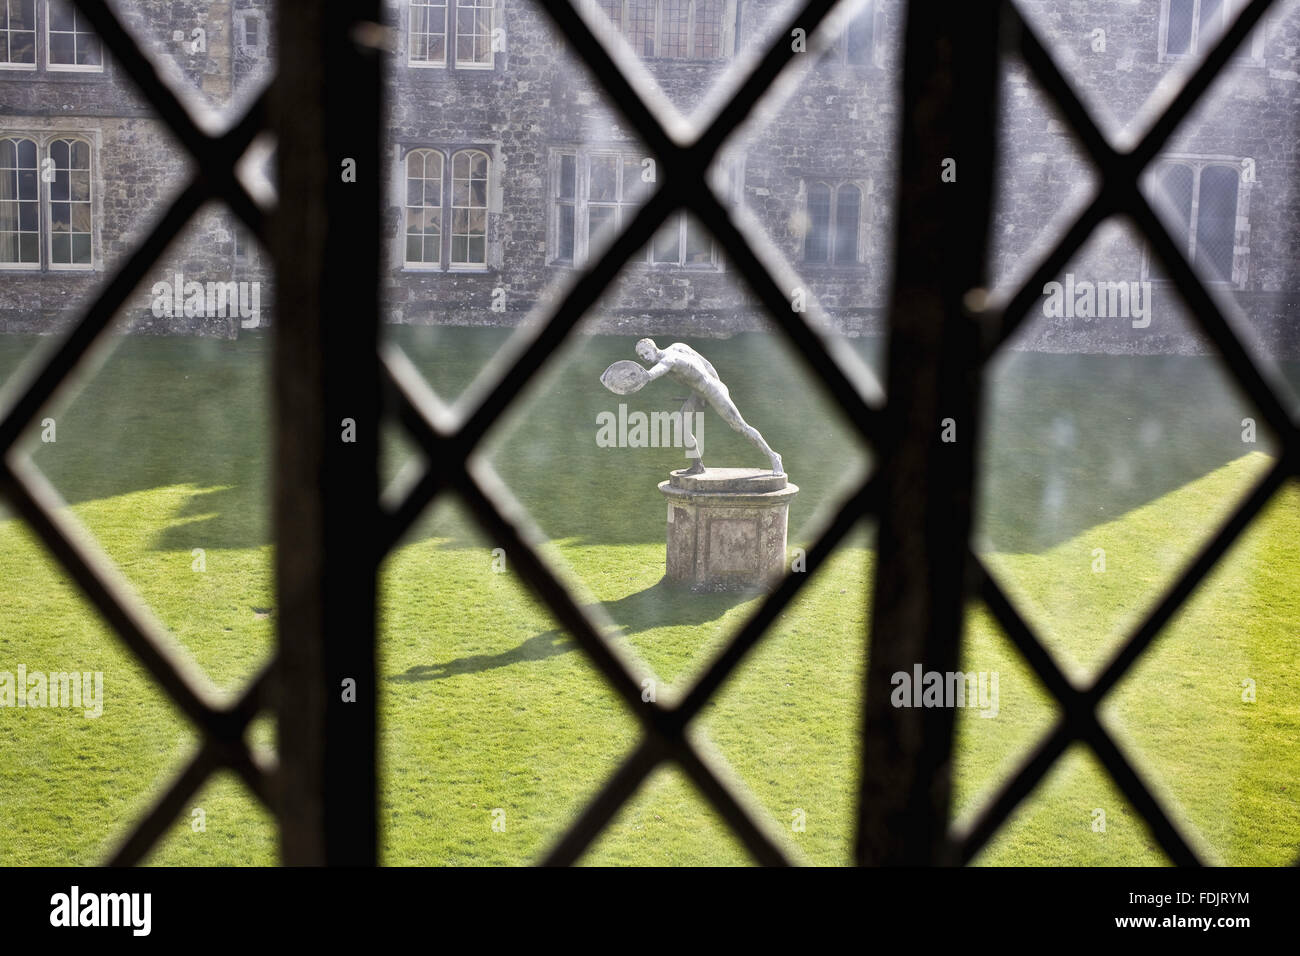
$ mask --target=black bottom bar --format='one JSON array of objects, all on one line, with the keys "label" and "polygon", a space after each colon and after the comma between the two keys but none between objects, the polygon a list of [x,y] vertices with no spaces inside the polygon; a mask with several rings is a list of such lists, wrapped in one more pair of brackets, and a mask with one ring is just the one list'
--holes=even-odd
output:
[{"label": "black bottom bar", "polygon": [[[1195,936],[1229,947],[1292,924],[1297,873],[1293,870],[1058,869],[826,870],[784,875],[760,871],[727,873],[724,894],[714,873],[674,871],[672,893],[653,892],[663,875],[653,871],[603,873],[530,870],[483,871],[268,869],[234,872],[230,870],[101,871],[46,869],[4,871],[0,878],[5,904],[4,939],[11,946],[32,937],[117,939],[128,944],[142,938],[191,942],[197,930],[209,946],[255,939],[259,943],[329,941],[333,951],[350,935],[380,946],[386,938],[419,944],[474,937],[499,945],[504,927],[529,934],[534,940],[573,939],[605,930],[611,917],[624,925],[630,940],[676,935],[683,924],[672,918],[679,906],[706,907],[719,931],[731,937],[742,927],[728,915],[736,898],[746,898],[745,912],[769,914],[767,919],[747,922],[766,933],[777,926],[830,944],[835,925],[852,920],[859,946],[874,938],[912,942],[919,947],[950,941],[978,948],[1004,946],[1037,933],[1043,943],[1098,937],[1182,943]],[[129,916],[144,911],[144,896],[119,927],[52,926],[68,915],[75,885],[80,913],[99,907],[100,894],[149,894],[149,935],[136,937]],[[770,896],[771,907],[754,906]]]}]

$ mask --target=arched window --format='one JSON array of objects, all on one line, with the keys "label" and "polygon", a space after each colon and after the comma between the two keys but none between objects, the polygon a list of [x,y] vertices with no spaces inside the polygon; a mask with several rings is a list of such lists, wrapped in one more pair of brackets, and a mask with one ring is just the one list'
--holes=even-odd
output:
[{"label": "arched window", "polygon": [[452,201],[451,254],[450,261],[452,266],[486,266],[487,193],[489,157],[479,150],[461,150],[452,157]]},{"label": "arched window", "polygon": [[812,263],[826,263],[830,261],[831,199],[831,188],[823,183],[814,183],[809,187],[807,197],[807,232],[805,238],[805,261]]},{"label": "arched window", "polygon": [[1201,170],[1197,214],[1196,243],[1196,263],[1203,267],[1211,278],[1227,282],[1232,279],[1238,197],[1239,172],[1237,168],[1211,165]]},{"label": "arched window", "polygon": [[410,152],[406,159],[406,217],[405,234],[406,240],[405,265],[415,268],[437,266],[441,261],[441,231],[443,175],[443,156],[434,150],[421,149]]},{"label": "arched window", "polygon": [[85,141],[73,139],[57,139],[49,147],[53,178],[49,184],[49,215],[50,231],[49,252],[51,269],[87,269],[92,267],[92,217],[90,145]]},{"label": "arched window", "polygon": [[851,264],[858,262],[858,243],[861,203],[861,189],[853,184],[840,185],[837,191],[834,221],[834,262],[838,264]]},{"label": "arched window", "polygon": [[845,183],[833,186],[823,182],[815,182],[808,187],[806,202],[806,218],[807,230],[804,240],[804,262],[818,264],[852,265],[860,261],[859,239],[862,210],[863,189],[854,183]]},{"label": "arched window", "polygon": [[[1240,177],[1240,166],[1206,160],[1186,159],[1167,164],[1160,169],[1156,183],[1156,203],[1171,224],[1171,232],[1182,243],[1182,250],[1196,266],[1207,281],[1232,282],[1236,239]],[[1148,261],[1148,276],[1155,279],[1167,279],[1169,273],[1153,254]]]},{"label": "arched window", "polygon": [[1162,203],[1182,227],[1186,228],[1191,219],[1195,174],[1192,167],[1179,164],[1166,166],[1160,178],[1160,199]]},{"label": "arched window", "polygon": [[[1161,170],[1158,178],[1156,200],[1162,210],[1173,222],[1175,236],[1189,237],[1196,175],[1192,167],[1179,164],[1169,164]],[[1149,274],[1152,278],[1167,279],[1167,272],[1163,263],[1155,255],[1149,258]]]},{"label": "arched window", "polygon": [[40,214],[36,143],[29,139],[8,138],[0,140],[0,267],[17,268],[40,267],[39,231]]}]

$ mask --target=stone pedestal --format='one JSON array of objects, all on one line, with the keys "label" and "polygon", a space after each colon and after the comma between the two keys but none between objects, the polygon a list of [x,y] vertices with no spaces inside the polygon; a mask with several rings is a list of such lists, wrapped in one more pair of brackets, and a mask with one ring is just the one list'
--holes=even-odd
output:
[{"label": "stone pedestal", "polygon": [[667,580],[700,591],[770,589],[786,572],[786,547],[789,504],[800,490],[783,476],[772,476],[768,470],[736,468],[709,468],[699,475],[689,475],[682,470],[672,472],[670,478],[657,486],[667,499]]}]

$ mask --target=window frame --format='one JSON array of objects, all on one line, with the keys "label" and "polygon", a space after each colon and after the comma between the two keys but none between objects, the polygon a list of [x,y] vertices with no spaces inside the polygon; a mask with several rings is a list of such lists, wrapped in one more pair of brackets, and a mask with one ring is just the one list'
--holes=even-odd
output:
[{"label": "window frame", "polygon": [[[444,226],[447,165],[449,159],[443,150],[431,147],[415,147],[408,150],[401,158],[402,188],[402,220],[400,233],[403,271],[414,272],[443,272],[446,262],[442,249],[445,236]],[[407,253],[409,239],[408,214],[413,207],[409,205],[410,161],[416,154],[437,156],[439,161],[438,180],[439,205],[435,207],[423,205],[419,208],[436,208],[439,229],[437,245],[438,257],[435,262],[415,261],[409,260]]]},{"label": "window frame", "polygon": [[232,263],[235,267],[244,266],[249,266],[253,264],[253,252],[257,241],[251,237],[241,237],[241,225],[237,219],[233,219],[230,227],[231,241],[231,257]]},{"label": "window frame", "polygon": [[[1244,291],[1249,278],[1250,250],[1249,241],[1239,246],[1236,238],[1243,232],[1249,237],[1249,196],[1251,183],[1241,175],[1247,158],[1213,154],[1164,154],[1154,160],[1149,168],[1156,176],[1171,166],[1189,167],[1193,173],[1191,202],[1187,227],[1187,235],[1183,236],[1171,229],[1172,235],[1204,284],[1211,287]],[[1233,238],[1233,261],[1230,277],[1212,276],[1196,264],[1196,246],[1199,223],[1201,179],[1203,171],[1209,167],[1232,168],[1237,175],[1237,191]],[[1163,285],[1171,285],[1175,282],[1169,275],[1152,275],[1154,259],[1149,243],[1143,243],[1140,279]],[[1153,198],[1152,204],[1159,212],[1164,210],[1159,196]],[[1245,230],[1237,226],[1244,220]]]},{"label": "window frame", "polygon": [[[596,622],[471,466],[474,448],[557,351],[584,310],[577,296],[561,301],[522,354],[449,435],[429,411],[435,406],[400,369],[379,360],[379,277],[356,273],[354,248],[342,243],[301,244],[297,231],[274,232],[276,293],[296,306],[278,316],[273,371],[282,382],[273,411],[281,446],[274,473],[277,500],[303,500],[303,507],[278,509],[275,522],[276,590],[305,610],[278,620],[276,657],[228,708],[209,705],[166,649],[165,631],[66,525],[34,472],[12,467],[0,492],[97,614],[204,741],[185,770],[135,824],[107,863],[133,865],[160,843],[191,795],[223,769],[233,770],[263,802],[277,823],[283,865],[367,865],[379,862],[377,694],[341,707],[320,690],[339,673],[357,674],[359,687],[375,688],[375,599],[380,563],[433,500],[446,490],[458,495],[487,534],[511,553],[530,594],[558,619],[643,725],[642,740],[541,862],[574,864],[649,776],[664,765],[686,772],[729,829],[761,864],[791,862],[696,746],[687,729],[812,575],[791,574],[756,609],[678,706],[646,705],[637,674],[611,653]],[[886,687],[891,658],[955,659],[969,600],[977,595],[1054,702],[1061,718],[1002,781],[973,823],[958,826],[949,806],[953,724],[915,710],[865,709],[858,769],[871,768],[885,789],[858,788],[854,861],[862,865],[970,864],[991,839],[1007,834],[1012,816],[1073,745],[1087,746],[1171,863],[1194,866],[1202,860],[1107,728],[1101,709],[1109,692],[1147,658],[1168,621],[1212,584],[1209,576],[1295,473],[1300,438],[1283,399],[1192,270],[1172,269],[1192,315],[1219,352],[1221,366],[1272,423],[1282,444],[1280,457],[1124,640],[1101,673],[1084,687],[1071,682],[956,528],[969,524],[975,442],[962,442],[964,468],[934,458],[932,435],[905,420],[916,407],[979,407],[981,373],[1026,317],[1037,294],[1032,276],[1007,307],[977,326],[955,302],[934,302],[930,289],[902,285],[890,319],[890,339],[926,360],[922,375],[909,355],[888,357],[901,394],[870,406],[821,342],[811,321],[790,310],[769,269],[758,260],[755,278],[772,290],[765,307],[872,447],[890,442],[879,473],[850,498],[808,552],[812,572],[865,517],[902,516],[877,548],[867,682]],[[326,144],[356,136],[367,168],[379,162],[381,80],[351,42],[356,20],[342,5],[322,6],[323,30],[276,35],[289,49],[278,82],[295,91],[317,91],[316,68],[336,55],[358,70],[355,85],[329,84],[292,116],[271,115],[280,141],[302,134],[300,148],[280,153],[291,201],[313,220],[328,211],[338,227],[368,248],[381,236],[379,186],[374,178],[340,194],[315,173],[333,161]],[[1029,30],[1030,67],[1079,140],[1094,150],[1105,185],[1155,244],[1171,247],[1137,187],[1132,155],[1111,150],[1085,105]],[[904,149],[937,158],[956,134],[991,149],[995,84],[951,84],[904,100]],[[121,298],[110,282],[30,378],[4,416],[0,452],[5,457],[105,333]],[[897,274],[934,273],[934,227],[950,237],[942,255],[964,273],[983,269],[990,212],[936,202],[934,221],[900,217]],[[998,50],[993,9],[966,3],[951,18],[916,19],[907,39],[907,62],[929,62],[935,48],[954,51],[951,75],[994,77]],[[429,470],[395,513],[380,505],[378,427],[358,429],[359,444],[344,447],[321,423],[342,414],[400,423],[427,454]],[[225,176],[195,176],[165,217],[129,253],[140,270],[159,261],[184,220],[210,198],[230,201],[258,236],[272,236],[261,217],[241,203],[232,150]],[[170,94],[135,41],[124,38],[119,63],[173,131],[190,130],[196,158],[204,146],[244,146],[267,120],[253,111],[233,126],[228,145],[167,112]],[[659,158],[683,183],[686,205],[715,210],[701,190],[689,146],[670,146]],[[264,712],[277,719],[279,760],[273,766],[245,745],[244,729]],[[1054,244],[1050,258],[1066,262],[1097,229],[1086,210]],[[934,197],[939,177],[903,177],[895,207]],[[579,280],[594,295],[616,278],[620,263],[602,259]],[[1174,125],[1205,97],[1206,84],[1161,114]],[[926,607],[959,608],[954,619],[911,626]],[[574,46],[586,62],[601,62],[591,38],[579,36]],[[1143,169],[1162,141],[1150,134],[1136,149]],[[925,502],[929,509],[913,508],[917,474],[927,478]],[[1006,4],[997,15],[1024,29],[1016,4]],[[303,350],[323,355],[319,370],[302,364]],[[359,543],[317,553],[320,540]],[[896,759],[904,733],[919,746]],[[723,136],[742,121],[722,113]],[[1220,64],[1199,75],[1207,81],[1224,72]],[[976,166],[996,169],[994,152]],[[648,135],[652,120],[633,122]]]},{"label": "window frame", "polygon": [[[577,150],[553,149],[548,160],[547,206],[548,210],[545,261],[548,266],[575,267],[580,259],[578,252],[578,209],[580,189],[578,168],[579,162]],[[561,247],[561,237],[563,230],[563,218],[559,212],[561,208],[572,210],[571,222],[570,255],[566,257],[555,255]],[[562,191],[564,173],[563,162],[565,158],[573,159],[573,196],[565,197]]]},{"label": "window frame", "polygon": [[84,31],[80,30],[76,20],[84,15],[74,4],[69,3],[74,19],[74,28],[72,32],[74,39],[74,57],[76,46],[76,37],[84,32],[95,36],[100,45],[100,63],[96,65],[70,64],[57,64],[53,62],[51,54],[51,32],[65,33],[69,31],[52,31],[51,5],[56,2],[68,2],[68,0],[46,0],[44,7],[45,12],[43,33],[44,37],[45,67],[46,72],[73,73],[103,73],[106,51],[102,39],[97,36],[93,29]]},{"label": "window frame", "polygon": [[[455,28],[448,36],[448,54],[457,69],[492,71],[496,65],[493,37],[497,24],[497,5],[500,0],[486,0],[486,6],[470,0],[465,9],[487,12],[487,61],[472,60],[462,63],[458,53],[451,48],[453,43],[459,46],[460,35],[458,18],[450,15],[451,11],[460,13],[462,0],[448,0],[449,18]],[[477,37],[484,34],[471,34]]]},{"label": "window frame", "polygon": [[[416,2],[416,0],[407,0],[406,9],[406,28],[404,32],[406,47],[406,64],[409,68],[422,69],[448,69],[451,63],[450,47],[452,38],[451,25],[451,12],[454,8],[454,0],[445,0],[441,5],[444,11],[443,38],[443,55],[440,61],[429,59],[412,59],[414,32],[412,28],[412,14],[416,6],[427,8],[434,5],[424,2]],[[432,36],[437,34],[422,32],[421,36]]]},{"label": "window frame", "polygon": [[[869,200],[872,193],[872,180],[853,178],[840,180],[806,176],[801,179],[804,220],[808,225],[803,237],[799,260],[800,266],[818,270],[833,270],[858,271],[867,265],[869,230]],[[858,219],[854,258],[850,261],[836,261],[837,222],[839,213],[839,199],[841,190],[849,187],[855,188],[858,192]],[[825,261],[810,260],[807,256],[808,242],[812,234],[812,220],[809,205],[812,188],[818,184],[830,190],[826,241],[827,257]]]},{"label": "window frame", "polygon": [[[41,274],[53,272],[72,273],[86,273],[100,271],[103,265],[100,258],[102,213],[100,192],[95,185],[100,149],[100,139],[98,130],[39,130],[8,129],[0,131],[0,140],[26,140],[36,145],[38,208],[37,232],[39,254],[37,263],[0,263],[0,271],[30,274]],[[45,182],[40,172],[45,160],[52,159],[51,152],[53,145],[59,141],[84,143],[89,151],[89,197],[84,203],[90,209],[90,261],[86,263],[55,263],[53,254],[52,183]],[[84,204],[80,201],[67,200],[71,203]]]},{"label": "window frame", "polygon": [[[878,53],[880,45],[879,41],[881,22],[881,4],[875,0],[865,0],[860,10],[854,15],[846,19],[843,27],[828,50],[827,59],[834,65],[848,69],[879,69],[880,65]],[[853,26],[859,19],[870,16],[871,22],[871,36],[867,59],[863,62],[856,62],[849,59],[849,36]]]},{"label": "window frame", "polygon": [[[269,42],[269,22],[264,10],[257,8],[246,8],[232,11],[236,49],[239,54],[254,58],[261,59],[266,58]],[[258,20],[258,44],[250,47],[246,41],[247,20]]]},{"label": "window frame", "polygon": [[[492,157],[486,150],[479,147],[462,147],[450,153],[447,163],[444,167],[444,193],[443,218],[445,242],[447,246],[447,272],[486,272],[489,267],[489,242],[491,205]],[[483,259],[481,263],[469,261],[457,261],[454,256],[455,235],[454,228],[455,213],[457,209],[474,210],[480,208],[483,213]],[[482,206],[454,206],[456,177],[455,166],[457,158],[475,154],[483,156],[486,166],[484,173],[484,202]],[[473,182],[472,167],[467,182]],[[474,233],[466,233],[471,239]]]},{"label": "window frame", "polygon": [[[457,41],[459,36],[457,14],[461,8],[461,0],[444,0],[442,6],[444,11],[443,54],[441,60],[425,59],[412,59],[413,50],[411,21],[413,9],[417,6],[430,7],[430,3],[407,0],[404,36],[406,47],[406,66],[415,69],[449,69],[490,71],[496,69],[497,65],[493,37],[499,21],[498,12],[499,0],[489,0],[483,5],[467,0],[463,9],[487,10],[487,26],[488,48],[486,61],[469,60],[462,62],[456,52]],[[423,34],[430,36],[437,34]]]},{"label": "window frame", "polygon": [[[41,5],[38,0],[31,0],[33,21],[32,34],[32,63],[16,63],[8,60],[0,61],[0,70],[23,72],[35,72],[39,69],[40,45],[39,38],[40,34],[39,13]],[[7,26],[2,32],[5,38],[6,56],[10,53],[10,45],[11,35],[15,32],[30,32],[28,31],[15,31]],[[8,4],[14,0],[0,0],[6,4],[5,12],[7,25]]]},{"label": "window frame", "polygon": [[662,225],[648,245],[648,253],[644,264],[638,259],[637,264],[658,271],[683,271],[697,273],[710,273],[722,271],[721,252],[717,242],[710,234],[709,238],[710,250],[708,262],[695,264],[686,262],[688,231],[691,222],[695,221],[697,226],[702,225],[685,212],[678,212],[669,216],[665,223],[672,223],[677,232],[677,260],[660,262],[655,257],[655,242],[666,226]]},{"label": "window frame", "polygon": [[[1157,61],[1161,63],[1179,63],[1199,60],[1209,51],[1201,49],[1200,38],[1200,12],[1202,0],[1194,0],[1192,30],[1188,51],[1184,53],[1168,52],[1168,35],[1171,10],[1171,0],[1160,0],[1161,5],[1159,19]],[[1248,40],[1232,57],[1232,62],[1260,67],[1264,66],[1267,17],[1262,20]],[[1226,30],[1240,13],[1249,0],[1224,0],[1221,9]]]},{"label": "window frame", "polygon": [[[616,180],[616,198],[612,201],[598,201],[597,205],[614,208],[613,229],[615,234],[623,228],[623,209],[631,204],[625,199],[624,172],[628,159],[640,153],[638,164],[646,157],[643,152],[628,149],[615,144],[591,146],[555,147],[549,150],[547,208],[548,214],[546,265],[578,269],[590,260],[590,188],[592,159],[599,157],[615,158]],[[559,258],[554,254],[560,247],[561,218],[557,210],[561,205],[573,208],[572,259]],[[574,158],[574,196],[570,199],[561,197],[562,157]]]},{"label": "window frame", "polygon": [[[623,231],[626,211],[640,208],[641,200],[631,201],[626,198],[624,174],[631,159],[644,169],[644,159],[655,159],[644,151],[617,144],[554,146],[548,151],[546,255],[546,267],[581,269],[592,261],[590,226],[590,182],[592,159],[611,156],[617,160],[617,199],[612,201],[597,200],[594,205],[615,207],[613,234]],[[672,214],[665,223],[674,222],[678,231],[678,256],[675,262],[656,262],[653,240],[626,264],[634,268],[709,274],[724,271],[725,265],[717,239],[710,235],[710,254],[708,263],[691,264],[686,262],[688,216],[682,212]],[[573,207],[573,256],[572,260],[560,258],[555,254],[560,248],[561,217],[558,211],[560,206]],[[574,196],[571,200],[560,196],[562,157],[574,157]],[[736,159],[726,164],[732,178],[732,196],[736,196],[737,180],[743,182],[744,169],[743,160]],[[645,184],[647,194],[654,187],[652,182]],[[664,226],[655,232],[656,239]]]},{"label": "window frame", "polygon": [[649,0],[653,5],[652,27],[650,37],[654,52],[645,55],[635,48],[627,32],[631,0],[618,0],[621,6],[621,22],[615,25],[606,15],[599,0],[584,0],[599,27],[596,32],[606,34],[606,39],[621,38],[643,60],[688,61],[707,63],[732,59],[735,54],[737,0],[716,0],[722,8],[718,36],[718,54],[714,56],[700,56],[696,53],[697,25],[697,0],[683,0],[687,5],[687,21],[686,56],[668,55],[661,52],[665,21],[664,0]]},{"label": "window frame", "polygon": [[[14,143],[29,142],[33,144],[36,156],[37,212],[37,247],[38,255],[36,263],[0,261],[0,270],[15,272],[38,273],[43,271],[43,256],[41,235],[45,232],[43,226],[44,212],[42,208],[42,193],[40,171],[42,148],[38,139],[30,135],[18,132],[0,134],[0,142],[14,141]],[[18,235],[20,236],[25,232],[21,228],[21,212],[20,210]],[[20,202],[30,202],[30,200],[15,199],[9,201]],[[25,168],[18,165],[17,169]]]},{"label": "window frame", "polygon": [[[449,146],[421,143],[399,144],[397,162],[398,174],[395,178],[393,195],[401,212],[397,233],[398,250],[395,257],[401,272],[415,274],[457,273],[462,274],[485,274],[493,271],[492,215],[499,210],[495,197],[496,150],[488,144],[469,144]],[[441,161],[440,187],[438,263],[411,262],[407,260],[407,219],[408,183],[407,163],[414,153],[436,154]],[[453,166],[456,156],[477,153],[485,157],[487,164],[485,184],[484,223],[484,258],[482,263],[452,262],[452,237],[453,213],[451,202],[453,195]]]},{"label": "window frame", "polygon": [[[89,208],[91,220],[88,233],[90,244],[90,258],[88,263],[56,263],[54,259],[53,244],[55,233],[53,226],[53,206],[56,201],[52,196],[52,183],[45,183],[46,188],[42,192],[44,207],[44,224],[46,228],[46,240],[44,244],[46,259],[46,269],[51,272],[87,272],[95,270],[95,225],[97,220],[95,206],[97,192],[94,186],[94,175],[96,167],[94,145],[88,137],[74,133],[59,133],[50,137],[44,147],[43,158],[52,160],[52,149],[55,144],[61,142],[86,144],[88,152],[88,199],[84,201],[70,199],[66,200],[70,207],[69,222],[71,227],[71,207],[84,204]],[[69,196],[71,196],[71,174],[73,167],[69,166]],[[74,235],[73,231],[69,229],[69,236]]]}]

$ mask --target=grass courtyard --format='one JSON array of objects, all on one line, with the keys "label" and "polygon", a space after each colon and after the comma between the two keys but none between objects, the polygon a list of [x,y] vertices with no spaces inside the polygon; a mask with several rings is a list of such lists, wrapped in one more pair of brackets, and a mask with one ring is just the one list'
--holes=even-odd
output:
[{"label": "grass courtyard", "polygon": [[[538,858],[638,741],[635,722],[515,575],[453,499],[439,501],[386,563],[381,584],[380,682],[382,855],[388,864],[522,864]],[[1243,408],[1210,359],[1015,355],[998,366],[984,449],[977,547],[1068,672],[1082,681],[1103,665],[1131,625],[1271,462],[1267,437],[1242,442]],[[55,442],[30,441],[34,461],[198,670],[231,695],[269,658],[276,624],[269,524],[269,338],[255,334],[235,342],[139,337],[125,339],[55,417]],[[1300,494],[1287,485],[1105,705],[1108,725],[1208,860],[1229,864],[1290,863],[1300,840],[1300,598]],[[654,484],[686,460],[680,448],[598,448],[595,416],[619,405],[596,381],[606,364],[631,355],[634,336],[577,338],[487,439],[485,456],[543,533],[546,553],[582,596],[609,617],[609,639],[668,699],[681,692],[754,608],[754,597],[678,595],[662,586],[664,504]],[[194,753],[196,738],[19,522],[0,511],[0,671],[103,671],[106,700],[97,720],[68,710],[0,709],[0,862],[9,866],[98,862]],[[829,865],[848,863],[858,769],[858,726],[872,552],[866,527],[819,573],[693,726],[695,735],[796,860]],[[718,367],[743,413],[783,455],[800,494],[791,510],[791,547],[808,546],[821,516],[851,489],[870,461],[805,372],[765,335],[693,343]],[[993,865],[1153,865],[1164,859],[1136,816],[1087,751],[1069,752],[977,862]],[[967,634],[965,669],[1000,673],[997,717],[959,710],[954,813],[967,823],[1056,717],[1049,699],[986,614],[975,612]],[[662,768],[629,803],[583,861],[595,864],[726,864],[748,857],[678,771]],[[204,789],[149,860],[157,864],[254,864],[275,862],[274,824],[238,781],[221,776]],[[505,338],[499,330],[393,328],[391,334],[444,398],[458,395]],[[762,464],[714,418],[705,419],[704,448],[709,464]],[[631,410],[674,410],[682,397],[665,381],[624,400]],[[37,344],[33,338],[0,336],[0,380],[6,380]],[[386,476],[396,476],[411,450],[395,433],[385,436]],[[263,719],[250,732],[258,747],[274,748],[274,727]]]}]

